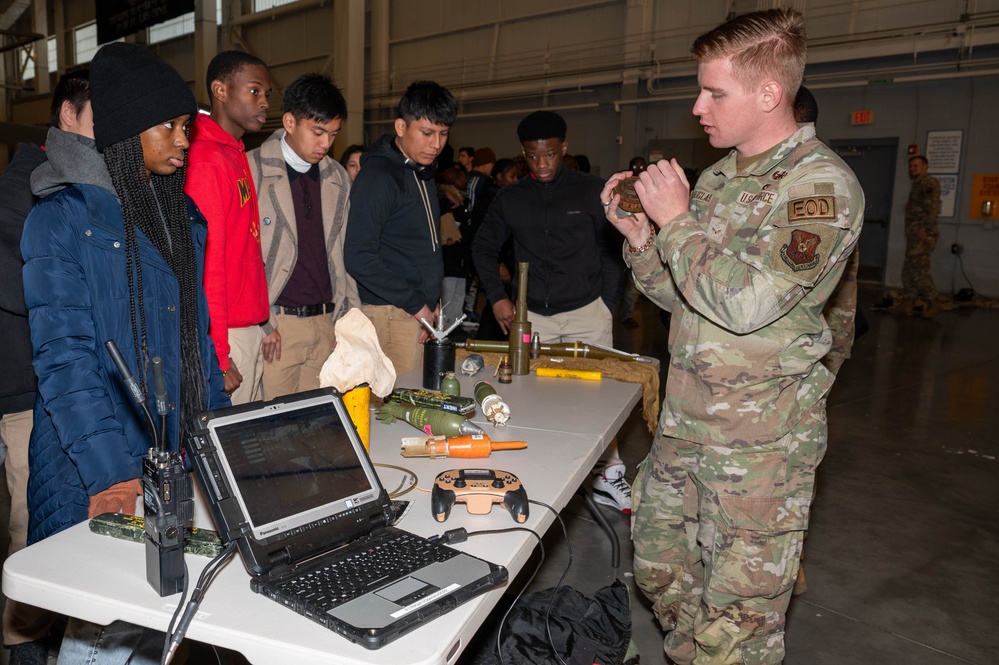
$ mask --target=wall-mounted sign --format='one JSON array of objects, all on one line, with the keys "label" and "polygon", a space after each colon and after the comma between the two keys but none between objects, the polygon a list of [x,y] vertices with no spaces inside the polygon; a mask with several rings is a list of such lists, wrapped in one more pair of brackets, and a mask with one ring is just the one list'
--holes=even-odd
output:
[{"label": "wall-mounted sign", "polygon": [[963,143],[963,130],[936,130],[927,132],[926,149],[925,155],[929,163],[928,172],[939,180],[941,187],[941,204],[940,217],[951,218],[955,216],[957,191]]},{"label": "wall-mounted sign", "polygon": [[940,190],[941,204],[939,216],[945,218],[951,218],[955,216],[958,179],[958,174],[938,174],[934,176],[940,182]]},{"label": "wall-mounted sign", "polygon": [[963,140],[963,130],[945,130],[941,131],[927,131],[926,156],[929,163],[928,170],[929,174],[948,173],[955,174],[959,172]]},{"label": "wall-mounted sign", "polygon": [[99,44],[104,44],[134,33],[145,28],[193,11],[195,7],[195,0],[95,0],[97,35]]},{"label": "wall-mounted sign", "polygon": [[974,174],[970,206],[968,213],[970,219],[994,219],[999,218],[999,174]]},{"label": "wall-mounted sign", "polygon": [[854,111],[851,117],[851,125],[866,125],[873,124],[874,120],[874,110],[864,110],[862,111]]}]

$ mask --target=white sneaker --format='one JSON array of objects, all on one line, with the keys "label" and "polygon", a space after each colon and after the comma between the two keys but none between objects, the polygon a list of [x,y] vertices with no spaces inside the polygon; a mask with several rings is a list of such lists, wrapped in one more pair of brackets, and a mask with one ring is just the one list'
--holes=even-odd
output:
[{"label": "white sneaker", "polygon": [[625,466],[621,464],[616,464],[607,467],[594,477],[592,488],[594,502],[610,506],[626,514],[631,514],[631,487],[625,478]]}]

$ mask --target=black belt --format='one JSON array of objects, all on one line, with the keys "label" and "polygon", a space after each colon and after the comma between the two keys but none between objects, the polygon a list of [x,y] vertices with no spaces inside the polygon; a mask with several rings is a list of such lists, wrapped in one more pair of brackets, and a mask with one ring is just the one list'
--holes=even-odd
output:
[{"label": "black belt", "polygon": [[327,313],[332,313],[335,309],[334,303],[326,303],[324,304],[310,305],[295,307],[284,307],[276,305],[271,308],[277,313],[300,317],[307,317],[318,316]]}]

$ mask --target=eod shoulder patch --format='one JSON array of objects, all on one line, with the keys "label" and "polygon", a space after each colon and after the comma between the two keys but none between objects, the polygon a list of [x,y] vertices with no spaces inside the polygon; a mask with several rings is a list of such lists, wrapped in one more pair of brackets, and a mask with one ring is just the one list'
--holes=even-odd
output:
[{"label": "eod shoulder patch", "polygon": [[831,195],[825,196],[814,196],[792,199],[787,203],[787,218],[789,223],[793,224],[798,222],[837,219],[835,197]]}]

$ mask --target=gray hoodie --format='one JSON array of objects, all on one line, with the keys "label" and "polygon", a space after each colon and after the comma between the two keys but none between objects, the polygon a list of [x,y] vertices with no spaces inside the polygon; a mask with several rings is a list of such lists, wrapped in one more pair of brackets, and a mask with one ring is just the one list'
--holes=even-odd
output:
[{"label": "gray hoodie", "polygon": [[116,195],[110,176],[101,154],[97,152],[94,140],[75,133],[67,132],[53,127],[48,130],[45,145],[47,160],[33,171],[30,179],[31,189],[35,196],[42,198],[74,184],[85,184],[100,187]]}]

